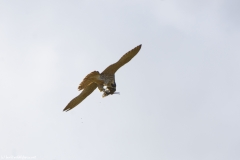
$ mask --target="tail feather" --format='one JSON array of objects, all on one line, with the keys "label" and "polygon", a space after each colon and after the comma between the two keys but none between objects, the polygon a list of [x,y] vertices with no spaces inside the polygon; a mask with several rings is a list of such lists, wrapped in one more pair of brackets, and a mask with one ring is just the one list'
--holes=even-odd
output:
[{"label": "tail feather", "polygon": [[86,76],[80,84],[78,88],[78,90],[81,90],[85,88],[89,85],[97,80],[100,75],[101,74],[97,71],[94,71],[92,72]]}]

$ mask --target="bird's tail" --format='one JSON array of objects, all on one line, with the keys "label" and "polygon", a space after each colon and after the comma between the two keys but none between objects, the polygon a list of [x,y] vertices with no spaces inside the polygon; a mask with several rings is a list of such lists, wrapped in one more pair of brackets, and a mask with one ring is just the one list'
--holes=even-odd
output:
[{"label": "bird's tail", "polygon": [[100,75],[101,74],[97,71],[94,71],[92,72],[86,76],[80,84],[78,88],[78,90],[82,90],[83,89],[95,81],[97,80]]}]

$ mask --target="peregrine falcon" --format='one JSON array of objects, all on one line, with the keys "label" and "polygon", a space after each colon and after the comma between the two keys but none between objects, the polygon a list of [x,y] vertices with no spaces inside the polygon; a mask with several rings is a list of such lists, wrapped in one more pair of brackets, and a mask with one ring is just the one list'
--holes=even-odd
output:
[{"label": "peregrine falcon", "polygon": [[105,69],[102,73],[97,72],[99,71],[94,71],[88,74],[79,85],[78,90],[83,90],[78,96],[71,100],[68,104],[63,110],[64,111],[68,111],[72,109],[80,103],[97,88],[103,93],[102,97],[105,97],[109,95],[115,94],[116,92],[115,72],[121,67],[127,63],[138,53],[141,48],[141,45],[139,45],[122,56],[116,63],[112,64]]}]

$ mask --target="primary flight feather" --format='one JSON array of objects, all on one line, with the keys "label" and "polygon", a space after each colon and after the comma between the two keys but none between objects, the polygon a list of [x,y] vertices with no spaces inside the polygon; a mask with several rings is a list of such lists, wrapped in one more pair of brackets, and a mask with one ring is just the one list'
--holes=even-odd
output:
[{"label": "primary flight feather", "polygon": [[[97,71],[94,71],[88,74],[83,80],[80,84],[78,88],[79,90],[83,90],[79,95],[70,101],[63,111],[69,111],[80,103],[88,96],[97,88],[102,92],[103,92],[103,97],[105,97],[111,94],[114,94],[116,90],[115,74],[118,69],[127,63],[138,53],[141,48],[141,45],[139,45],[122,56],[116,63],[112,64],[105,69],[101,74]],[[105,86],[106,88],[103,87]]]}]

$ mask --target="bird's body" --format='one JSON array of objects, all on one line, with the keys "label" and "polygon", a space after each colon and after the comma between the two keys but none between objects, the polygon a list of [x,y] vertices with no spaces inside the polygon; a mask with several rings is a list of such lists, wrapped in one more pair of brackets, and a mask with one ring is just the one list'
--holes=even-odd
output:
[{"label": "bird's body", "polygon": [[[100,74],[98,71],[94,71],[92,72],[86,76],[80,84],[78,88],[80,90],[84,89],[90,85],[92,83],[96,83],[98,88],[101,92],[104,92],[103,97],[105,97],[108,92],[108,90],[113,94],[114,92],[113,90],[115,89],[116,91],[115,75],[113,74],[104,73]],[[107,90],[104,87],[104,86],[110,89]]]},{"label": "bird's body", "polygon": [[79,90],[83,90],[79,95],[69,102],[69,103],[64,109],[64,111],[68,111],[73,108],[80,103],[98,87],[99,90],[104,93],[103,94],[102,97],[105,97],[111,94],[111,95],[115,93],[116,89],[115,74],[116,71],[125,64],[129,62],[139,51],[141,49],[141,45],[139,45],[121,57],[120,60],[106,68],[102,73],[97,72],[99,71],[94,71],[88,74],[83,80],[80,84],[78,88]]}]

